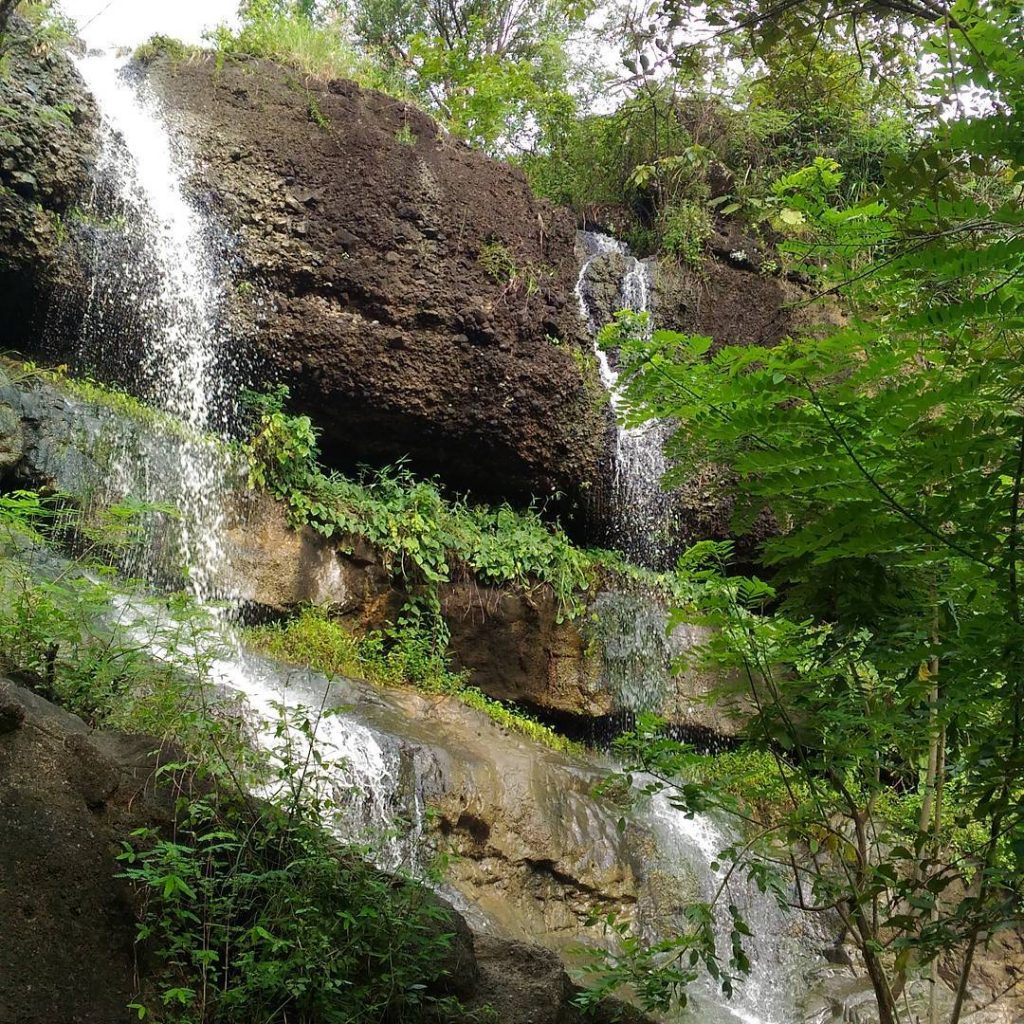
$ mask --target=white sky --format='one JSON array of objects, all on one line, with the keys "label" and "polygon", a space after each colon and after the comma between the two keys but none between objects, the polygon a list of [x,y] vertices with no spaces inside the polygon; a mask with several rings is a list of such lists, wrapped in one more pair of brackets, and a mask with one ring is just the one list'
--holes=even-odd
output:
[{"label": "white sky", "polygon": [[102,48],[114,45],[134,47],[156,33],[163,34],[191,43],[199,43],[204,31],[226,21],[235,21],[239,0],[60,0],[60,8],[79,25],[79,32],[88,46]]}]

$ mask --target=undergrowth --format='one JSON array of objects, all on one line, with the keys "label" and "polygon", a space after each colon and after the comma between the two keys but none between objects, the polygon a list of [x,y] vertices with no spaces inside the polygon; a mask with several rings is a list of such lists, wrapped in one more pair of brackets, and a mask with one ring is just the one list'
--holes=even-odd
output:
[{"label": "undergrowth", "polygon": [[181,1024],[246,1024],[258,1020],[286,1020],[304,1024],[352,1024],[389,1019],[417,1022],[463,1019],[458,1001],[440,993],[453,936],[450,912],[421,884],[377,871],[364,860],[373,850],[341,846],[321,824],[336,812],[329,780],[331,765],[304,754],[316,741],[319,713],[294,712],[282,723],[295,744],[275,759],[261,762],[260,782],[273,788],[275,800],[257,801],[219,772],[216,788],[209,785],[212,758],[165,764],[159,770],[180,792],[174,833],[148,826],[137,830],[123,844],[119,859],[140,903],[138,940],[159,963],[155,981],[140,991],[131,1007],[139,1019],[175,1021]]},{"label": "undergrowth", "polygon": [[426,693],[449,695],[485,714],[501,726],[554,749],[578,754],[580,747],[548,727],[486,695],[477,688],[468,684],[464,673],[452,670],[432,628],[420,618],[407,612],[394,627],[355,635],[330,617],[322,608],[307,607],[291,620],[249,628],[245,637],[253,646],[272,657],[305,665],[323,674],[355,676],[382,685],[410,685]]},{"label": "undergrowth", "polygon": [[[772,830],[781,825],[793,808],[811,804],[812,794],[807,784],[785,758],[777,757],[767,750],[747,746],[712,754],[702,754],[670,741],[668,746],[677,748],[675,770],[687,786],[697,787],[706,796],[713,794],[712,803],[739,815],[739,820]],[[946,792],[942,818],[943,840],[953,856],[969,856],[985,838],[982,827],[964,816],[964,803],[954,784]],[[874,810],[878,822],[914,831],[920,812],[921,794],[892,788],[876,802]],[[638,752],[632,737],[626,736],[619,749],[629,758]],[[649,739],[655,720],[651,719],[639,725]],[[846,782],[854,796],[861,796],[855,782],[852,778]]]},{"label": "undergrowth", "polygon": [[[260,721],[213,692],[210,670],[219,653],[214,622],[186,598],[167,598],[157,614],[148,614],[87,550],[71,562],[46,553],[50,543],[81,525],[80,515],[64,500],[29,492],[0,495],[0,667],[19,681],[95,724],[160,737],[154,739],[157,788],[174,804],[173,825],[139,827],[123,842],[119,858],[124,877],[134,889],[142,981],[129,1009],[135,1019],[172,1024],[249,1024],[260,1019],[301,1024],[357,1024],[371,1021],[446,1022],[471,1020],[445,991],[454,927],[449,911],[422,883],[373,868],[374,839],[347,845],[324,826],[344,819],[335,798],[336,766],[325,760],[316,739],[321,722],[336,709],[277,708],[275,721]],[[112,517],[104,548],[113,544],[128,515]]]},{"label": "undergrowth", "polygon": [[460,499],[443,497],[436,482],[418,479],[402,465],[371,472],[356,480],[321,468],[316,430],[308,416],[289,415],[283,408],[289,392],[283,386],[267,394],[248,393],[247,401],[254,414],[251,435],[244,447],[250,466],[250,483],[264,487],[287,504],[293,524],[306,525],[342,544],[352,536],[366,537],[379,551],[386,567],[430,609],[438,609],[437,587],[467,573],[485,584],[509,585],[526,591],[543,584],[552,587],[562,615],[583,611],[583,595],[593,586],[600,557],[575,547],[560,528],[547,524],[536,507],[519,512],[504,504],[496,508],[471,505]]},{"label": "undergrowth", "polygon": [[333,26],[317,23],[310,19],[267,13],[258,18],[247,18],[240,29],[234,30],[223,24],[206,36],[219,60],[255,58],[270,60],[318,80],[349,79],[366,88],[378,90],[398,99],[411,100],[410,92],[399,79],[386,73],[380,66],[359,52]]}]

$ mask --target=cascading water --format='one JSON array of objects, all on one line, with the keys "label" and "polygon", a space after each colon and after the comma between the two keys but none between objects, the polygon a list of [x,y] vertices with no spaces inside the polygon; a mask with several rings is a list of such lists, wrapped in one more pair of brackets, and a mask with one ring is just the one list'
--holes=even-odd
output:
[{"label": "cascading water", "polygon": [[[617,309],[651,312],[651,266],[633,256],[623,242],[598,232],[580,231],[577,236],[584,255],[575,287],[581,315],[591,334],[601,377],[617,420],[609,516],[613,543],[636,562],[661,569],[672,559],[670,502],[660,483],[668,467],[663,448],[667,426],[655,421],[636,425],[622,422],[623,401],[615,354],[604,349],[597,341],[601,327]],[[754,971],[738,988],[737,997],[726,1003],[710,984],[700,985],[694,995],[695,1018],[706,1024],[789,1024],[807,960],[793,931],[795,922],[768,896],[738,877],[729,881],[728,898],[752,925],[756,937],[748,941]],[[604,678],[623,712],[660,711],[671,682],[672,664],[686,638],[667,631],[667,614],[653,595],[608,592],[599,596],[593,609],[603,654]],[[726,826],[703,814],[688,818],[672,807],[665,794],[659,794],[642,813],[657,838],[657,868],[672,876],[688,875],[694,882],[693,900],[712,901],[720,883],[719,873],[711,869],[723,850],[737,841]],[[723,946],[730,926],[720,906],[715,915]],[[665,915],[663,907],[660,921],[644,930],[650,940],[664,933]]]},{"label": "cascading water", "polygon": [[[80,367],[97,367],[170,415],[176,433],[175,458],[153,464],[129,443],[114,452],[104,499],[130,498],[174,506],[172,523],[160,522],[129,568],[156,583],[179,578],[175,568],[184,565],[188,589],[201,604],[233,597],[225,584],[225,501],[238,480],[239,466],[213,434],[231,422],[242,369],[230,357],[230,339],[223,328],[225,295],[230,284],[230,265],[215,227],[187,196],[188,154],[167,130],[161,106],[144,81],[132,75],[128,60],[111,52],[93,51],[76,61],[101,113],[101,154],[91,212],[92,278],[89,301],[74,349]],[[331,763],[337,826],[349,841],[372,843],[384,868],[416,867],[425,809],[419,786],[408,786],[403,775],[429,775],[428,767],[403,763],[398,748],[350,717],[331,715],[318,720],[316,739],[321,759]],[[312,694],[295,685],[297,674],[244,651],[227,619],[221,613],[212,624],[213,636],[192,644],[185,661],[205,664],[211,683],[242,697],[259,730],[256,740],[269,749],[308,742],[302,731],[286,724]],[[157,606],[143,603],[129,609],[134,629],[156,657],[171,657],[163,638],[173,632]]]},{"label": "cascading water", "polygon": [[[660,870],[675,876],[687,874],[694,886],[693,899],[713,903],[719,953],[727,958],[730,921],[727,906],[735,906],[753,934],[744,939],[744,948],[751,961],[752,972],[738,984],[733,999],[726,1001],[706,977],[690,989],[691,1016],[704,1024],[791,1024],[805,983],[805,974],[814,966],[803,934],[810,925],[806,920],[781,908],[775,898],[746,878],[739,867],[725,882],[722,894],[716,898],[729,867],[721,853],[735,844],[740,837],[705,813],[688,818],[672,807],[665,791],[652,797],[645,814],[657,839],[656,859]],[[646,933],[652,941],[660,936],[656,927]],[[659,922],[662,934],[667,922]],[[717,871],[711,867],[721,861]]]},{"label": "cascading water", "polygon": [[[215,230],[187,196],[188,159],[172,142],[156,102],[144,84],[130,79],[120,58],[94,53],[79,59],[80,70],[95,94],[103,118],[104,152],[94,203],[94,286],[77,347],[80,366],[105,365],[178,422],[179,457],[174,467],[150,467],[128,446],[116,453],[110,494],[167,502],[179,508],[171,554],[152,550],[139,566],[159,583],[170,556],[187,564],[191,591],[201,601],[223,596],[224,498],[239,470],[210,436],[230,418],[238,374],[232,375],[222,314],[231,270]],[[393,708],[373,725],[373,700],[359,691],[360,715],[335,712],[320,719],[315,735],[319,756],[333,765],[330,781],[340,806],[335,825],[350,840],[373,834],[384,866],[415,865],[420,850],[427,802],[440,791],[445,769],[430,742],[434,729],[410,720],[400,727],[419,737],[411,744],[400,737]],[[306,708],[346,702],[335,686],[305,670],[289,669],[245,651],[224,617],[213,620],[217,651],[195,658],[208,662],[210,677],[219,687],[243,698],[255,720],[267,721]],[[666,505],[658,483],[665,467],[658,427],[618,427],[614,500],[619,541],[633,557],[655,565],[663,555],[658,539],[665,525]],[[729,838],[709,819],[688,819],[657,797],[637,814],[638,825],[655,838],[657,870],[693,879],[692,899],[706,899],[718,882],[710,864]],[[706,1020],[739,1020],[749,1024],[792,1024],[796,1019],[770,945],[786,928],[782,915],[754,896],[737,895],[767,937],[765,958],[731,1009],[705,989]],[[649,269],[611,238],[584,233],[588,257],[579,275],[580,310],[596,333],[597,317],[592,275],[600,256],[614,255],[627,262],[616,282],[614,302],[640,311],[649,308]],[[615,833],[614,821],[578,813],[565,827],[590,861],[605,863],[615,858],[608,836]],[[169,654],[159,606],[125,601],[120,613],[158,658]],[[616,405],[618,375],[611,356],[597,349],[603,379]],[[564,764],[553,777],[583,785],[574,805],[577,813],[589,795],[578,768]],[[258,725],[258,740],[272,751],[281,741],[282,731]],[[651,936],[673,923],[670,916],[642,922]],[[304,731],[286,728],[283,734],[293,745],[310,742]],[[137,363],[126,363],[125,353],[138,351]],[[797,960],[778,945],[787,964]],[[639,706],[649,695],[631,695]],[[116,219],[115,231],[101,222]]]},{"label": "cascading water", "polygon": [[188,157],[174,147],[162,120],[160,107],[145,82],[128,75],[127,59],[112,52],[93,51],[75,61],[102,115],[100,159],[89,217],[93,264],[90,295],[73,357],[81,369],[96,367],[171,415],[184,428],[178,463],[155,474],[131,452],[122,451],[112,460],[113,486],[148,502],[173,504],[178,510],[168,550],[143,552],[144,563],[132,567],[151,578],[167,573],[171,565],[187,567],[189,589],[202,601],[216,596],[225,488],[224,457],[203,435],[222,427],[234,413],[233,384],[222,314],[228,272],[212,226],[185,196]]},{"label": "cascading water", "polygon": [[661,423],[622,424],[622,393],[614,356],[598,343],[599,331],[612,312],[625,308],[637,313],[650,313],[652,283],[650,265],[631,255],[626,244],[598,232],[580,231],[577,236],[584,254],[575,289],[580,311],[592,337],[602,381],[608,393],[616,421],[615,445],[608,515],[614,544],[638,563],[661,569],[671,553],[667,538],[670,525],[670,504],[660,482],[668,467],[663,450],[665,429]]}]

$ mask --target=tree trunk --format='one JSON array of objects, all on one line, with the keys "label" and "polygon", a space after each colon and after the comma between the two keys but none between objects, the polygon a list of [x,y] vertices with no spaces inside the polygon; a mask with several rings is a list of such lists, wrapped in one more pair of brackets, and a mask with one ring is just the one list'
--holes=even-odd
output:
[{"label": "tree trunk", "polygon": [[884,966],[876,953],[871,933],[862,908],[857,907],[854,913],[860,940],[858,944],[875,996],[880,1024],[899,1024],[899,1017],[893,992]]}]

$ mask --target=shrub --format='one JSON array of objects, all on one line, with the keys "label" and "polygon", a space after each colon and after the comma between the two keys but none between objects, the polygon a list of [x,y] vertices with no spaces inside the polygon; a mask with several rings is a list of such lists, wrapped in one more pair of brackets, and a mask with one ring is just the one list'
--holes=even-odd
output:
[{"label": "shrub", "polygon": [[508,584],[528,590],[543,583],[552,586],[563,613],[581,610],[581,594],[593,583],[592,558],[572,545],[561,529],[546,524],[535,507],[521,512],[504,505],[494,509],[443,498],[436,482],[417,479],[402,465],[374,472],[366,471],[357,481],[319,468],[315,429],[308,417],[288,415],[283,409],[288,389],[280,388],[268,394],[247,398],[254,417],[251,436],[244,448],[250,463],[250,482],[262,486],[287,503],[293,523],[310,525],[325,537],[363,536],[378,548],[387,567],[433,609],[437,610],[436,586],[451,580],[458,567],[464,567],[485,583]]},{"label": "shrub", "polygon": [[[459,1004],[432,991],[443,978],[452,936],[450,914],[423,885],[378,872],[361,858],[365,850],[343,850],[322,824],[335,811],[325,782],[331,766],[305,757],[287,756],[263,767],[271,772],[264,782],[290,798],[282,803],[260,803],[224,783],[211,790],[201,761],[164,765],[184,792],[178,803],[178,824],[172,837],[152,827],[135,831],[119,857],[140,901],[138,939],[157,961],[155,994],[149,985],[132,1006],[141,1020],[151,1016],[193,1024],[247,1024],[259,1020],[287,1020],[302,1024],[350,1024],[360,1020],[442,1021],[453,1017]],[[314,743],[317,721],[294,715],[286,725]]]},{"label": "shrub", "polygon": [[712,232],[711,216],[705,203],[701,201],[683,200],[669,207],[664,213],[662,219],[662,246],[664,251],[695,267],[699,267],[704,261],[707,255],[706,246]]},{"label": "shrub", "polygon": [[208,36],[219,60],[252,57],[270,60],[319,80],[350,79],[367,88],[376,89],[402,99],[410,99],[408,91],[398,77],[388,74],[378,65],[355,49],[344,36],[336,23],[315,21],[309,18],[286,13],[265,11],[259,13],[251,12],[243,18],[242,26],[237,32],[222,24]]}]

